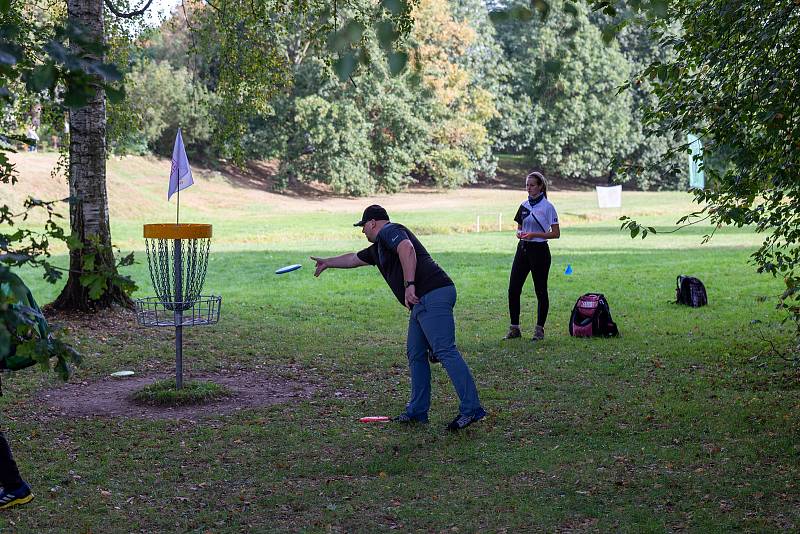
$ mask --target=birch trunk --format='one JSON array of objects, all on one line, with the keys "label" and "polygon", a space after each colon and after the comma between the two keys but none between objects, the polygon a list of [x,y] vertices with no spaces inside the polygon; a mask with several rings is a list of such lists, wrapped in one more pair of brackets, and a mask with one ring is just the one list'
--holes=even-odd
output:
[{"label": "birch trunk", "polygon": [[[67,283],[54,304],[57,309],[92,311],[118,304],[130,307],[131,300],[118,286],[110,284],[98,300],[90,299],[88,289],[80,283],[80,277],[83,272],[85,256],[95,254],[95,268],[110,273],[116,273],[111,241],[106,183],[106,112],[104,91],[99,85],[94,96],[86,106],[69,112],[69,127],[70,135],[69,158],[70,220],[72,233],[83,243],[83,249],[70,251],[70,270]],[[68,19],[91,34],[97,41],[104,42],[103,0],[68,0]]]}]

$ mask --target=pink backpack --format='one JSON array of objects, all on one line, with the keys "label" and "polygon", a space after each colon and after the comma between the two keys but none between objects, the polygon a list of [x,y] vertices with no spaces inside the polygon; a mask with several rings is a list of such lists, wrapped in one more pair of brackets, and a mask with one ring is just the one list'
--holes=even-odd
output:
[{"label": "pink backpack", "polygon": [[573,308],[569,325],[569,332],[571,336],[580,337],[610,337],[619,335],[617,325],[613,322],[608,304],[603,294],[587,293],[578,298]]}]

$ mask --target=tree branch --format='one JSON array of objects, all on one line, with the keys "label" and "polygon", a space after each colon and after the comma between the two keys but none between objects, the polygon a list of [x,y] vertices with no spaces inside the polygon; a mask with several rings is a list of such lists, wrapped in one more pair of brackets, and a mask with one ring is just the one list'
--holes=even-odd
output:
[{"label": "tree branch", "polygon": [[140,16],[144,14],[150,6],[153,0],[148,0],[144,7],[138,10],[127,13],[124,13],[120,11],[112,4],[110,0],[104,0],[106,7],[116,16],[122,18],[132,18]]}]

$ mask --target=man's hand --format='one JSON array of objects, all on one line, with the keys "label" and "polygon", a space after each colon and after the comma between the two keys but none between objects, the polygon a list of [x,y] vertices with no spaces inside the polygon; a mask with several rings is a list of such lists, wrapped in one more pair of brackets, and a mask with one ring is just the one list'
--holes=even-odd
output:
[{"label": "man's hand", "polygon": [[405,288],[405,305],[409,310],[415,304],[419,303],[419,299],[416,295],[415,290],[415,285],[411,285]]},{"label": "man's hand", "polygon": [[325,270],[330,267],[325,258],[312,257],[309,257],[316,262],[316,266],[314,274],[315,277],[319,277],[321,273]]}]

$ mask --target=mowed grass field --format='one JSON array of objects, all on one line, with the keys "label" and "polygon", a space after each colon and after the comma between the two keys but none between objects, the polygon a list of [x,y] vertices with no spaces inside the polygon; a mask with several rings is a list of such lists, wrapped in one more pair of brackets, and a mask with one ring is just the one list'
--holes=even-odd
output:
[{"label": "mowed grass field", "polygon": [[[598,210],[593,192],[550,192],[562,220],[562,238],[551,243],[550,311],[544,343],[530,343],[535,302],[530,281],[523,298],[523,340],[500,341],[508,326],[506,288],[515,242],[512,218],[524,192],[471,188],[450,193],[425,190],[368,199],[274,195],[264,183],[196,170],[195,186],[182,192],[181,220],[215,225],[205,292],[223,295],[222,318],[218,326],[184,329],[186,372],[256,371],[315,385],[313,397],[233,413],[176,420],[77,416],[50,410],[42,392],[61,385],[34,369],[3,377],[2,421],[21,469],[37,496],[33,503],[0,514],[0,528],[22,532],[337,532],[406,531],[493,532],[544,531],[792,531],[799,526],[800,374],[792,361],[793,329],[774,308],[782,282],[756,273],[748,259],[761,237],[747,229],[721,229],[708,245],[699,244],[708,227],[634,240],[619,231],[618,217],[624,213],[663,230],[693,207],[687,194],[624,192],[621,210]],[[443,430],[457,411],[457,398],[442,368],[434,366],[431,423],[410,428],[357,423],[360,416],[400,414],[409,390],[404,342],[407,316],[374,268],[328,271],[316,280],[310,255],[334,255],[363,248],[367,243],[352,224],[372,201],[383,204],[393,218],[411,228],[455,281],[459,295],[456,311],[458,345],[473,372],[489,416],[457,436]],[[128,271],[141,286],[136,296],[152,295],[140,224],[174,220],[174,204],[165,203],[168,162],[136,158],[108,163],[113,238],[123,251],[136,250],[139,263]],[[143,375],[169,371],[174,363],[173,332],[136,327],[132,315],[130,328],[72,330],[69,334],[86,358],[70,382],[92,384],[125,367]],[[589,290],[606,294],[622,335],[615,339],[573,339],[566,329],[574,299]],[[14,190],[57,196],[63,186],[43,173],[52,155],[20,155],[21,182]],[[672,304],[677,274],[695,275],[706,283],[710,304],[698,310]],[[41,302],[53,300],[59,289],[23,272]],[[290,263],[304,264],[300,271],[276,277],[274,269]]]}]

